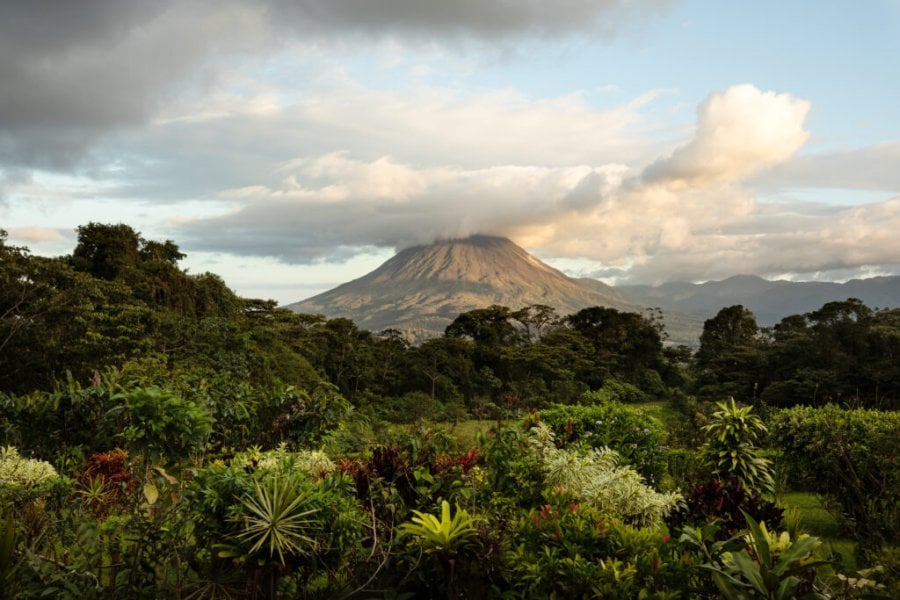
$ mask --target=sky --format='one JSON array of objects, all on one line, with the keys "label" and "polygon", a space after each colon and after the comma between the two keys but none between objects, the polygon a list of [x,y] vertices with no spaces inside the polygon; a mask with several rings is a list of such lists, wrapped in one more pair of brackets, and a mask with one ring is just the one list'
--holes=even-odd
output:
[{"label": "sky", "polygon": [[505,236],[573,276],[591,276],[613,284],[703,281],[741,274],[796,280],[836,280],[900,273],[900,9],[899,0],[555,0],[159,0],[152,2],[30,0],[26,2],[0,0],[0,227],[8,231],[9,242],[43,255],[70,254],[77,241],[76,227],[92,222],[128,224],[149,240],[172,239],[188,255],[181,264],[193,273],[216,272],[240,295],[295,302],[367,273],[404,246],[479,233]]}]

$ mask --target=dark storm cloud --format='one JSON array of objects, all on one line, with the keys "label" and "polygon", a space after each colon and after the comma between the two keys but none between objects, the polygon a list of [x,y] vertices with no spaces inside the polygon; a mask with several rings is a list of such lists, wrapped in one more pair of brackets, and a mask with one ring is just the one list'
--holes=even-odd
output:
[{"label": "dark storm cloud", "polygon": [[325,43],[364,32],[367,36],[426,37],[428,42],[453,37],[485,39],[609,30],[616,16],[627,10],[659,6],[659,1],[573,0],[551,3],[534,0],[513,3],[503,0],[421,1],[405,0],[270,0],[263,2],[232,0],[165,0],[141,2],[114,0],[0,2],[0,164],[67,170],[76,165],[98,138],[109,131],[146,124],[180,90],[214,85],[217,74],[234,68],[235,57],[259,57],[279,43],[296,38]]},{"label": "dark storm cloud", "polygon": [[332,0],[325,2],[317,0],[269,0],[272,10],[286,17],[290,25],[309,32],[313,27],[343,32],[348,31],[387,33],[437,35],[461,35],[467,37],[497,38],[527,35],[554,36],[575,33],[587,33],[608,34],[614,31],[619,19],[631,13],[645,15],[649,11],[655,11],[671,3],[665,0],[558,0],[552,3],[541,0],[463,0],[441,1],[403,0]]},{"label": "dark storm cloud", "polygon": [[82,2],[59,2],[51,0],[37,0],[32,2],[3,2],[0,7],[0,161],[7,163],[56,167],[71,163],[78,157],[97,132],[142,118],[145,86],[127,89],[147,74],[123,76],[119,59],[109,56],[133,31],[136,26],[152,16],[160,7],[151,3],[121,2],[114,0],[89,0]]}]

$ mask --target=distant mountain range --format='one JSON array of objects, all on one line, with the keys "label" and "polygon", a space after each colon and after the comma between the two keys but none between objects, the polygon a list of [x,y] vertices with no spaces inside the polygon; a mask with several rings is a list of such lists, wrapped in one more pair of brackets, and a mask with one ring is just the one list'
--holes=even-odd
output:
[{"label": "distant mountain range", "polygon": [[369,274],[311,298],[286,306],[296,312],[351,318],[360,328],[377,332],[391,327],[405,332],[415,340],[439,335],[460,313],[496,304],[516,309],[535,304],[553,306],[561,317],[591,306],[605,306],[624,311],[644,313],[647,307],[661,307],[670,343],[697,346],[704,320],[713,316],[723,307],[741,304],[753,311],[761,325],[775,324],[785,316],[817,310],[826,302],[856,296],[872,307],[900,307],[900,277],[883,277],[844,283],[797,283],[767,280],[753,276],[736,276],[723,281],[700,284],[672,283],[656,286],[622,286],[614,288],[596,280],[572,278],[542,262],[509,240],[499,237],[477,235],[470,238],[446,240],[404,249]]},{"label": "distant mountain range", "polygon": [[827,302],[858,298],[871,308],[891,308],[900,307],[900,277],[896,276],[852,280],[845,283],[771,281],[756,276],[740,275],[720,281],[712,281],[701,284],[680,282],[663,284],[658,286],[620,286],[615,289],[634,303],[646,306],[657,306],[666,311],[674,311],[705,319],[713,317],[722,307],[740,304],[752,311],[760,325],[775,325],[788,315],[807,313],[819,309]]}]

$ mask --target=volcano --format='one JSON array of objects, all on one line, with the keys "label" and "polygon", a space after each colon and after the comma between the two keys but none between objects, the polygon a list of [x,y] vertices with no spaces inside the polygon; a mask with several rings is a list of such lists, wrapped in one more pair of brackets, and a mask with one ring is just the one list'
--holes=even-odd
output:
[{"label": "volcano", "polygon": [[305,300],[286,306],[291,310],[302,313],[322,314],[329,318],[345,317],[354,321],[358,327],[376,332],[389,328],[401,330],[415,340],[440,334],[460,313],[497,304],[514,310],[531,305],[540,304],[552,306],[561,317],[591,306],[605,306],[624,311],[642,312],[642,308],[609,286],[597,281],[588,284],[570,277],[542,262],[506,238],[478,235],[462,239],[454,239],[406,248],[367,275]]}]

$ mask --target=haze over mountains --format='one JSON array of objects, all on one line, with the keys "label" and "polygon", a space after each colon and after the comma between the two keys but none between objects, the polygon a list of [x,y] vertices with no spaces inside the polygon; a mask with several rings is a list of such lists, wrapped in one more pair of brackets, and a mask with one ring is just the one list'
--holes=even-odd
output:
[{"label": "haze over mountains", "polygon": [[817,309],[829,301],[857,297],[873,308],[900,306],[900,276],[851,281],[845,284],[769,281],[753,276],[737,276],[721,281],[701,284],[671,283],[658,286],[625,286],[614,288],[597,280],[572,278],[539,260],[506,238],[478,235],[467,238],[447,240],[406,248],[367,275],[305,300],[286,306],[296,312],[351,318],[360,328],[375,331],[393,328],[406,332],[413,340],[439,335],[460,313],[496,304],[516,309],[535,304],[552,305],[561,317],[591,306],[605,306],[643,314],[649,307],[661,307],[670,343],[696,345],[705,319],[712,317],[723,307],[742,304],[753,311],[761,325],[775,324],[784,317]]}]

